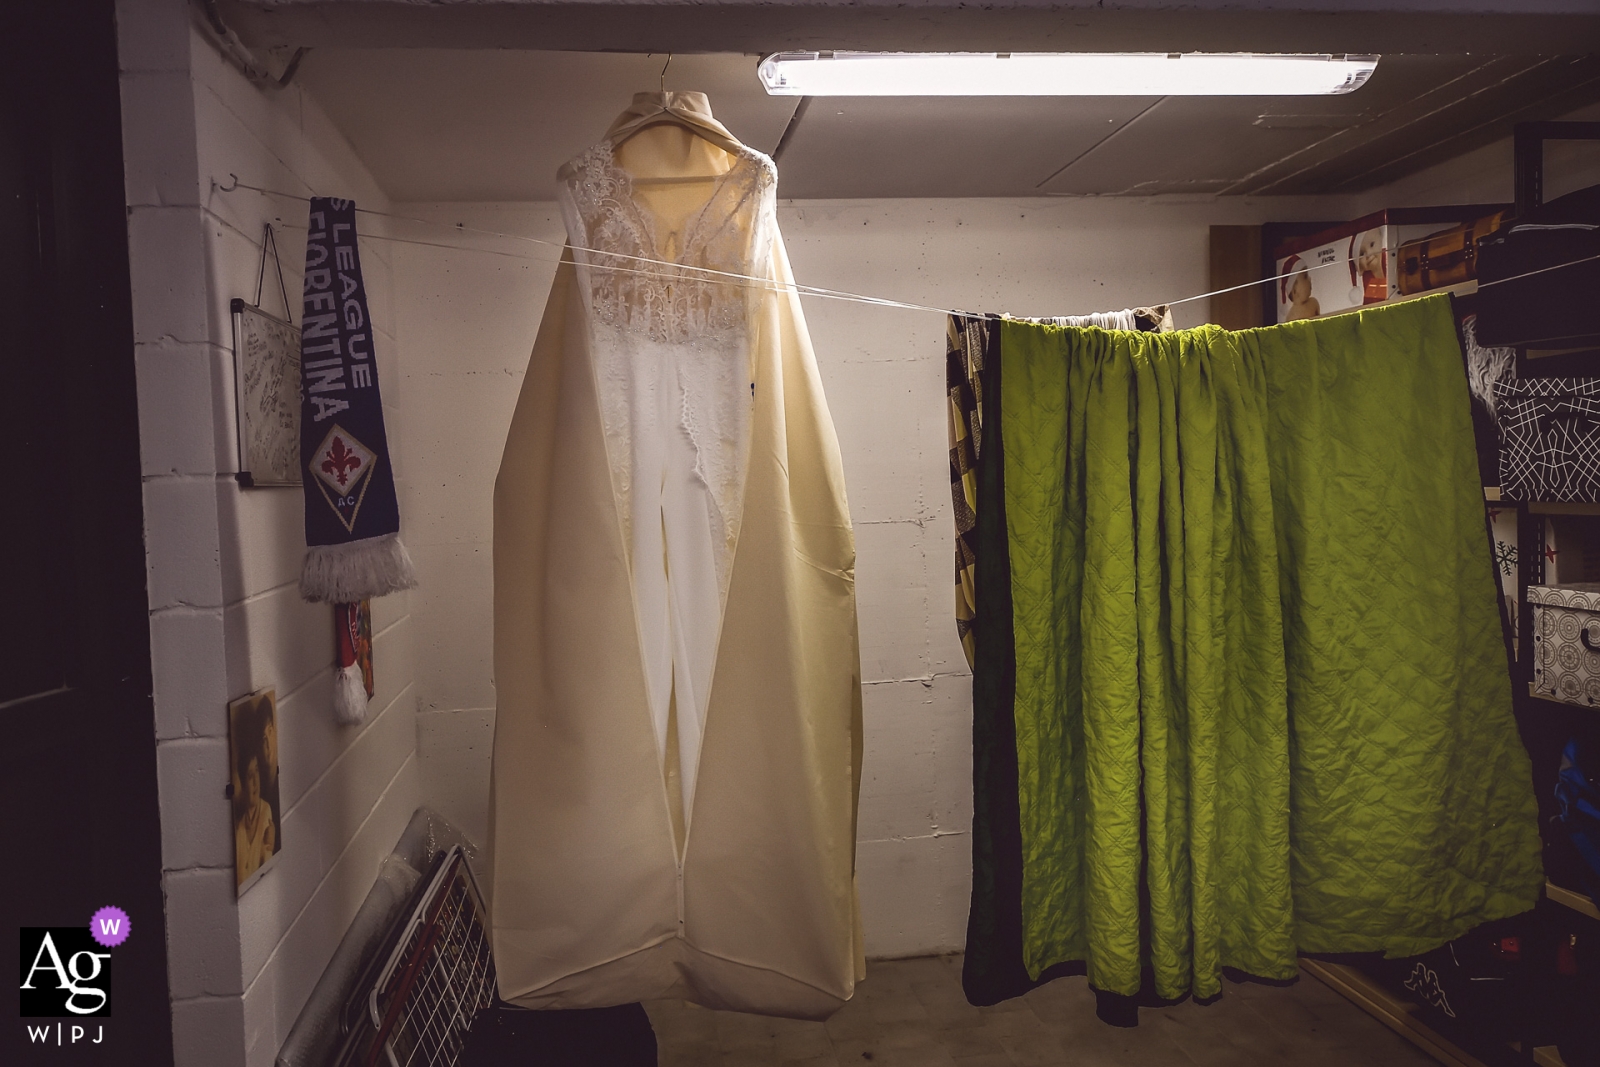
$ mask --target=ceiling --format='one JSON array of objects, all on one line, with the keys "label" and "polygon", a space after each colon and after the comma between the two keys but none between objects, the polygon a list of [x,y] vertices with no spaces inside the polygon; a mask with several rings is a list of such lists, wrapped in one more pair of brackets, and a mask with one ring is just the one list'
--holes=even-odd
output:
[{"label": "ceiling", "polygon": [[[756,82],[754,54],[676,55],[665,73],[667,89],[706,91],[717,116],[745,143],[771,154],[789,129],[780,158],[780,196],[791,198],[1203,194],[1295,194],[1355,192],[1382,184],[1508,135],[1517,120],[1553,118],[1600,99],[1600,56],[1385,55],[1367,85],[1351,94],[1319,97],[815,98],[796,116],[796,99],[767,97]],[[666,56],[619,53],[490,50],[316,48],[307,53],[296,77],[335,122],[393,199],[404,201],[515,201],[552,199],[557,166],[598,139],[636,91],[659,87]]]},{"label": "ceiling", "polygon": [[1595,0],[980,0],[453,0],[216,0],[216,6],[250,46],[530,49],[637,52],[734,53],[827,49],[1016,51],[1219,51],[1449,54],[1586,52],[1600,42],[1600,7]]}]

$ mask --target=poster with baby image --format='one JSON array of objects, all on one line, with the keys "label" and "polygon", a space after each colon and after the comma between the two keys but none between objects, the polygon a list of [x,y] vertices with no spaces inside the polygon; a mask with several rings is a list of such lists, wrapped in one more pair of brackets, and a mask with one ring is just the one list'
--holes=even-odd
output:
[{"label": "poster with baby image", "polygon": [[1389,298],[1388,265],[1390,258],[1387,242],[1389,227],[1379,226],[1342,237],[1279,259],[1277,272],[1278,322],[1285,322],[1311,318],[1383,301]]},{"label": "poster with baby image", "polygon": [[1278,245],[1274,255],[1276,270],[1274,289],[1278,323],[1303,320],[1382,303],[1400,297],[1400,248],[1407,243],[1439,232],[1441,227],[1488,216],[1499,205],[1471,205],[1456,207],[1404,209],[1388,209],[1303,237],[1297,237]]},{"label": "poster with baby image", "polygon": [[236,892],[242,895],[273,865],[282,847],[275,689],[268,688],[235,700],[228,705],[231,776],[230,797],[235,846]]}]

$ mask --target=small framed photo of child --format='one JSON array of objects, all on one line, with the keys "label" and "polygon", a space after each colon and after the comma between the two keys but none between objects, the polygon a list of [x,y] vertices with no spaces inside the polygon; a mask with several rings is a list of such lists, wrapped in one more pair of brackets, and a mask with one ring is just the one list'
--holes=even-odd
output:
[{"label": "small framed photo of child", "polygon": [[238,699],[228,704],[231,772],[231,814],[234,829],[236,888],[241,895],[273,865],[282,847],[279,798],[278,749],[275,690],[268,688]]}]

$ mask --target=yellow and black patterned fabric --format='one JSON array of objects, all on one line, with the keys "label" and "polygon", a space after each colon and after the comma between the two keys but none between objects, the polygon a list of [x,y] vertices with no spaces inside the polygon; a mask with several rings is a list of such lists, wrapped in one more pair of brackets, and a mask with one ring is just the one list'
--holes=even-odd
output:
[{"label": "yellow and black patterned fabric", "polygon": [[[951,314],[947,323],[947,422],[955,531],[956,626],[969,667],[974,666],[975,648],[972,635],[975,607],[976,516],[978,460],[982,445],[983,368],[994,325],[1004,316]],[[1078,317],[1031,320],[1063,326],[1095,326],[1132,329],[1142,332],[1162,332],[1174,329],[1172,314],[1166,304],[1117,312]]]},{"label": "yellow and black patterned fabric", "polygon": [[975,534],[977,503],[977,465],[982,439],[982,375],[985,349],[989,342],[991,323],[988,317],[951,315],[947,325],[947,418],[952,491],[956,533],[956,626],[970,668],[975,663],[972,630],[975,600],[974,591],[976,551]]}]

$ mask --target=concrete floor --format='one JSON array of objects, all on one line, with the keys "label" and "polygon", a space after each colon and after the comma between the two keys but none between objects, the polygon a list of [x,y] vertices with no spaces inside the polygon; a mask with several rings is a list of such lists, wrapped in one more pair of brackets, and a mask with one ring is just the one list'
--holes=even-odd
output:
[{"label": "concrete floor", "polygon": [[1059,979],[1021,998],[988,1008],[969,1006],[960,988],[960,955],[868,963],[868,976],[851,1002],[823,1024],[707,1010],[678,1001],[658,1001],[645,1004],[657,1034],[660,1067],[1046,1067],[1052,1065],[1151,1067],[1221,1067],[1225,1065],[1319,1067],[1425,1067],[1434,1061],[1308,974],[1290,988],[1224,982],[1224,998],[1208,1007],[1188,1002],[1167,1009],[1140,1009],[1140,1027],[1125,1030],[1101,1023],[1094,1014],[1094,998],[1082,977]]}]

